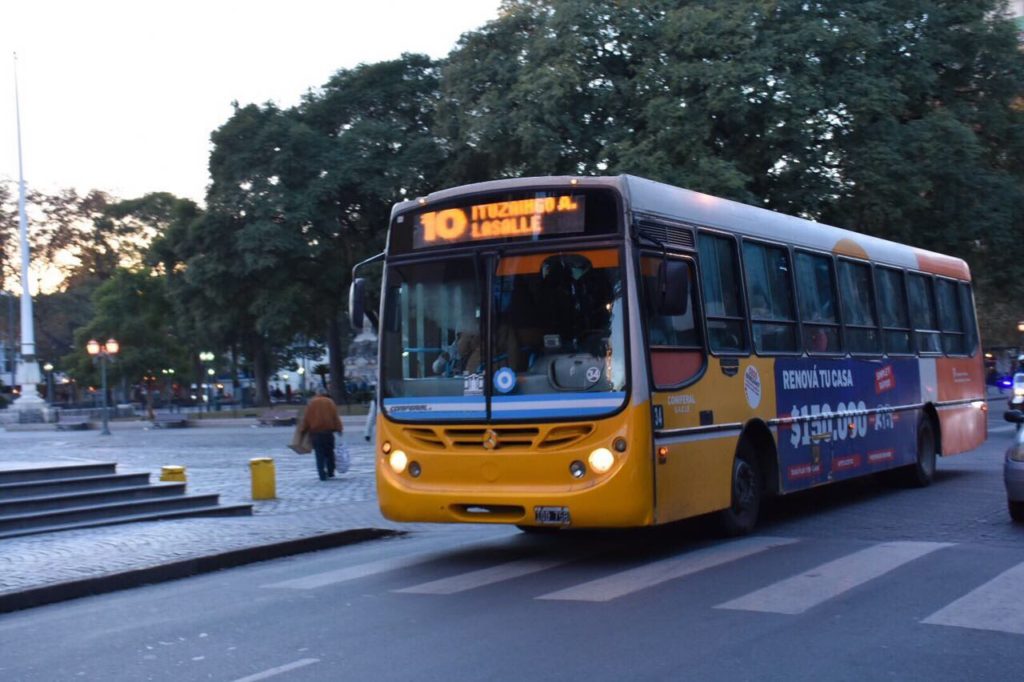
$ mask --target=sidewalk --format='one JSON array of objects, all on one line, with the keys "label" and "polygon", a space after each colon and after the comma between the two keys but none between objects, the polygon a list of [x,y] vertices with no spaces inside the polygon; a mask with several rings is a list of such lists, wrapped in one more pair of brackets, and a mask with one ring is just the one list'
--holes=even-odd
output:
[{"label": "sidewalk", "polygon": [[[0,468],[51,462],[117,462],[119,473],[146,471],[157,481],[162,465],[185,465],[189,494],[219,493],[221,503],[253,503],[253,517],[202,518],[135,523],[20,537],[0,541],[0,613],[97,593],[388,535],[415,527],[391,523],[381,516],[376,503],[372,447],[363,437],[363,417],[345,417],[345,441],[353,452],[351,471],[328,481],[319,481],[312,455],[296,455],[286,447],[292,436],[291,427],[261,427],[228,421],[216,428],[152,429],[135,422],[111,423],[111,436],[101,436],[98,431],[0,431]],[[274,459],[277,500],[252,501],[249,459],[268,456]]]}]

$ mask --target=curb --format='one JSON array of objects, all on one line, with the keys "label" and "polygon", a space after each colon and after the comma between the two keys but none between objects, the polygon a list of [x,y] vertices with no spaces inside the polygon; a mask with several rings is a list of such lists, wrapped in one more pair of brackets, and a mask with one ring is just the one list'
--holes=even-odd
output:
[{"label": "curb", "polygon": [[[212,418],[186,419],[187,423],[183,428],[191,429],[196,428],[246,427],[271,428],[280,428],[282,432],[290,431],[294,426],[271,425],[267,426],[259,424],[258,417],[218,418]],[[58,432],[58,422],[45,422],[28,424],[10,423],[6,424],[0,423],[0,428],[8,432]],[[111,431],[134,430],[147,430],[160,427],[154,426],[153,422],[145,419],[118,419],[108,421],[108,426]],[[360,429],[365,427],[366,419],[365,415],[340,415],[345,428]],[[95,431],[100,430],[100,421],[88,421],[82,430]]]},{"label": "curb", "polygon": [[150,567],[0,594],[0,614],[113,591],[173,580],[262,561],[342,546],[379,538],[401,535],[402,531],[374,528],[360,528],[233,550],[213,555],[202,556]]}]

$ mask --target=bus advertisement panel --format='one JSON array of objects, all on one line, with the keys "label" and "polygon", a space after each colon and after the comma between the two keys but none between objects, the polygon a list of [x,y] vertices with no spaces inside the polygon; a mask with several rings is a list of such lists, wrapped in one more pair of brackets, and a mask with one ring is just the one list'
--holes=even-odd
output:
[{"label": "bus advertisement panel", "polygon": [[884,361],[831,361],[818,358],[780,358],[775,361],[775,377],[780,423],[778,441],[780,471],[784,490],[796,490],[824,482],[852,477],[912,462],[915,455],[914,446],[919,410],[896,411],[896,407],[920,404],[920,382],[918,359],[891,359]]}]

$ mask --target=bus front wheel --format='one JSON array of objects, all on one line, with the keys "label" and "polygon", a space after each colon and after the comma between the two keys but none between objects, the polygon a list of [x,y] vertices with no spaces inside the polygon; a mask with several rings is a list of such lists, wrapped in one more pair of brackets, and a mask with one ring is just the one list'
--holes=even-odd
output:
[{"label": "bus front wheel", "polygon": [[732,536],[746,535],[756,527],[762,496],[761,475],[755,463],[741,456],[734,458],[732,476],[731,505],[718,513],[718,520],[725,534]]}]

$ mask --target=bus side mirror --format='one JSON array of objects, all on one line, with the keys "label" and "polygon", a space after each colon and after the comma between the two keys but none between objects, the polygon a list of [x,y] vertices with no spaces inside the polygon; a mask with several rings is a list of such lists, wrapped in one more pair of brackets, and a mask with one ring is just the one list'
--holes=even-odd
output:
[{"label": "bus side mirror", "polygon": [[666,316],[674,316],[683,315],[688,311],[689,293],[689,268],[684,261],[664,259],[659,268],[658,285],[660,289],[658,299],[658,314]]},{"label": "bus side mirror", "polygon": [[362,328],[365,311],[366,283],[365,278],[354,278],[350,286],[349,297],[349,314],[350,324],[356,329]]}]

